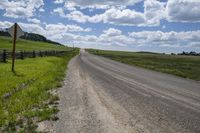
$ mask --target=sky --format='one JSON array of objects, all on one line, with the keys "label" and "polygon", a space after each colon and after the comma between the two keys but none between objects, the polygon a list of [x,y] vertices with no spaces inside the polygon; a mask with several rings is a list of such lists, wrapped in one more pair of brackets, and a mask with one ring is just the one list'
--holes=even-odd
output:
[{"label": "sky", "polygon": [[141,51],[146,51],[172,53],[179,53],[183,51],[193,51],[200,52],[200,0],[0,0],[0,28],[3,29],[11,27],[16,21],[24,31],[43,35],[49,39],[67,45],[72,46],[73,44],[78,47],[85,48],[94,48],[110,50]]}]

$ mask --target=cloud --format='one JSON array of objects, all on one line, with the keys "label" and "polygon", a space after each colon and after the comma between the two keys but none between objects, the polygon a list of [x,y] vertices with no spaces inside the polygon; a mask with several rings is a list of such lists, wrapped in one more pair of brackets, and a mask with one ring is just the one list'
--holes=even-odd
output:
[{"label": "cloud", "polygon": [[[33,33],[44,35],[46,37],[53,40],[63,42],[64,41],[58,40],[62,38],[62,35],[75,33],[76,32],[80,33],[83,32],[89,32],[93,30],[90,28],[83,28],[77,25],[65,25],[61,23],[55,24],[44,24],[42,25],[38,23],[18,23],[20,27],[21,27],[23,31]],[[6,21],[0,21],[0,25],[1,29],[5,29],[10,27],[15,23],[13,23]],[[33,21],[32,19],[31,21]]]},{"label": "cloud", "polygon": [[58,34],[60,34],[70,32],[89,32],[93,29],[89,28],[85,28],[85,29],[77,25],[65,25],[61,23],[55,24],[45,24],[43,28],[41,25],[37,24],[23,23],[19,23],[19,24],[24,30],[25,31],[29,32],[38,33],[44,35],[48,37]]},{"label": "cloud", "polygon": [[63,14],[64,12],[59,11],[61,12],[55,11],[58,12],[61,17],[65,17],[71,20],[73,20],[80,23],[84,23],[88,22],[93,23],[100,23],[100,22],[112,24],[117,25],[135,26],[153,26],[157,24],[157,22],[153,23],[154,22],[148,23],[144,14],[137,12],[133,10],[127,9],[122,9],[122,10],[114,8],[112,8],[107,10],[102,14],[98,14],[93,16],[89,16],[84,14],[80,11],[76,11],[78,10],[73,11],[68,14]]},{"label": "cloud", "polygon": [[164,18],[165,16],[165,7],[164,9],[165,3],[154,0],[146,0],[144,3],[144,13],[138,12],[134,10],[128,9],[112,7],[108,9],[106,9],[104,13],[98,14],[96,14],[92,16],[87,15],[83,13],[79,10],[74,9],[70,12],[67,14],[64,13],[64,9],[62,8],[58,8],[54,10],[54,12],[59,14],[62,17],[70,19],[68,20],[73,20],[80,23],[84,23],[88,22],[93,23],[98,23],[102,22],[103,23],[107,23],[116,25],[135,26],[157,26],[160,24],[160,20]]},{"label": "cloud", "polygon": [[39,34],[44,35],[46,34],[46,30],[39,24],[27,23],[18,23],[20,27],[21,27],[23,31],[28,32],[35,33]]},{"label": "cloud", "polygon": [[165,7],[166,3],[157,1],[158,0],[146,0],[144,3],[144,14],[147,22],[145,22],[149,25],[153,25],[156,26],[160,25],[160,20],[164,19],[166,16]]},{"label": "cloud", "polygon": [[3,29],[11,27],[13,24],[13,23],[6,21],[0,21],[0,27]]},{"label": "cloud", "polygon": [[39,19],[33,18],[28,18],[27,21],[32,23],[39,24],[41,21]]},{"label": "cloud", "polygon": [[41,12],[45,12],[45,9],[44,8],[40,8],[39,11]]},{"label": "cloud", "polygon": [[66,17],[66,16],[64,12],[63,8],[57,8],[53,10],[54,13],[58,13],[61,17]]},{"label": "cloud", "polygon": [[[114,48],[119,50],[124,48],[125,49],[145,47],[154,47],[161,48],[159,47],[168,48],[173,48],[180,49],[184,48],[191,49],[200,49],[200,30],[195,31],[177,32],[172,31],[168,32],[156,31],[150,31],[132,32],[128,33],[128,35],[123,34],[121,30],[114,28],[109,28],[105,30],[99,35],[89,35],[85,34],[86,33],[92,30],[88,28],[83,28],[77,25],[65,25],[61,23],[57,24],[44,24],[46,25],[42,26],[39,24],[19,23],[23,30],[27,32],[31,32],[41,34],[52,40],[60,42],[64,44],[71,44],[72,42],[77,45],[75,46],[89,47],[98,48],[100,47],[106,49],[110,47]],[[5,21],[0,21],[0,26],[6,28],[11,27],[12,23]],[[78,32],[85,32],[84,34],[77,34],[75,33]]]},{"label": "cloud", "polygon": [[170,31],[172,32],[152,31],[132,32],[127,35],[122,34],[120,30],[112,28],[103,31],[103,33],[98,36],[90,35],[79,35],[71,33],[66,33],[60,34],[56,37],[54,39],[60,42],[70,43],[74,42],[73,43],[82,47],[94,47],[92,48],[103,47],[105,50],[109,47],[121,49],[123,48],[127,48],[127,49],[135,47],[135,48],[144,47],[157,47],[178,48],[176,49],[183,48],[191,49],[194,48],[200,48],[200,36],[199,38],[200,31],[196,31],[178,32]]},{"label": "cloud", "polygon": [[145,23],[146,22],[144,14],[137,12],[133,10],[127,9],[122,9],[122,10],[114,8],[112,8],[108,10],[103,14],[99,16],[103,17],[102,18],[104,23],[107,23],[119,25],[128,25],[130,26],[137,25],[139,26]]},{"label": "cloud", "polygon": [[53,38],[60,42],[64,42],[68,44],[73,43],[80,46],[81,47],[85,47],[89,46],[95,48],[95,46],[99,45],[100,46],[105,46],[105,48],[108,46],[126,46],[129,39],[123,35],[115,36],[110,37],[105,34],[101,34],[100,36],[90,35],[79,35],[71,33],[65,33],[61,34],[55,38]]},{"label": "cloud", "polygon": [[200,1],[198,0],[168,0],[166,10],[168,16],[167,17],[169,21],[176,22],[200,22]]},{"label": "cloud", "polygon": [[21,0],[15,1],[1,0],[0,3],[0,9],[4,10],[6,12],[2,15],[4,16],[12,18],[28,18],[34,16],[34,14],[38,8],[39,9],[42,5],[43,7],[44,3],[43,0]]},{"label": "cloud", "polygon": [[123,6],[133,5],[142,1],[144,0],[65,0],[65,2],[66,8],[69,4],[72,8],[72,6],[82,8],[82,9],[87,8],[105,9],[107,9],[112,6],[125,7]]},{"label": "cloud", "polygon": [[[83,47],[94,47],[92,48],[102,47],[105,49],[111,46],[120,49],[125,48],[129,49],[135,47],[135,48],[144,47],[160,47],[175,48],[179,49],[180,48],[185,48],[189,49],[194,48],[200,48],[200,36],[199,38],[200,31],[196,31],[178,32],[170,31],[172,32],[153,31],[133,32],[129,33],[129,35],[124,35],[117,29],[108,29],[104,31],[103,32],[103,33],[98,36],[90,35],[79,35],[71,33],[66,33],[60,34],[55,38],[54,39],[61,42],[73,43]],[[113,31],[116,31],[119,33],[115,34],[109,34],[112,33],[117,33]]]},{"label": "cloud", "polygon": [[[132,0],[116,1],[111,0],[109,1],[100,1],[102,2],[94,1],[78,1],[80,0],[70,1],[70,0],[65,2],[65,8],[58,8],[53,11],[57,13],[61,16],[80,23],[88,23],[86,22],[95,23],[105,23],[117,25],[132,26],[159,26],[162,19],[164,19],[170,22],[200,22],[200,1],[196,0],[169,0],[166,2],[161,2],[157,0],[145,0],[144,3],[143,8],[144,6],[144,10],[143,12],[139,12],[132,9],[129,9],[126,5],[122,8],[121,8],[117,6],[118,4],[126,1],[127,5],[137,3],[137,1],[130,1]],[[95,14],[91,16],[88,15],[83,13],[81,9],[83,8],[83,7],[91,9],[93,13],[96,7],[95,5],[100,5],[99,9],[102,6],[106,6],[108,7],[104,8],[104,12],[100,14]],[[65,15],[64,10],[68,9],[69,13]],[[138,1],[142,1],[143,0],[138,0]],[[77,9],[78,6],[80,9]]]},{"label": "cloud", "polygon": [[110,36],[118,36],[122,34],[122,31],[114,28],[110,28],[107,30],[102,31],[107,35]]},{"label": "cloud", "polygon": [[64,3],[64,0],[54,0],[55,5],[56,4],[60,4]]},{"label": "cloud", "polygon": [[190,46],[191,43],[196,43],[200,44],[199,41],[200,41],[200,37],[198,36],[200,33],[200,31],[196,31],[178,32],[170,31],[170,32],[152,31],[145,31],[141,32],[135,32],[129,33],[129,36],[134,38],[137,42],[138,45],[152,45],[161,46],[178,47],[183,47]]},{"label": "cloud", "polygon": [[89,32],[93,29],[89,28],[83,28],[77,25],[65,25],[61,23],[55,24],[45,24],[43,28],[41,25],[37,24],[20,23],[19,24],[22,28],[24,31],[28,32],[37,33],[43,35],[48,38],[50,39],[64,43],[63,41],[59,40],[63,34],[71,34],[75,32]]},{"label": "cloud", "polygon": [[[116,25],[131,26],[159,26],[162,19],[164,19],[170,22],[182,22],[186,23],[195,22],[200,22],[200,0],[169,0],[165,2],[162,2],[158,0],[98,0],[54,0],[53,3],[56,4],[63,4],[55,6],[58,7],[52,11],[55,13],[57,13],[62,17],[81,23],[88,23],[86,22],[95,23],[103,23]],[[13,18],[20,18],[27,19],[27,21],[31,22],[31,19],[36,16],[37,11],[41,12],[45,12],[44,7],[44,0],[0,0],[0,10],[3,10],[3,16]],[[133,9],[128,8],[139,2],[144,2],[143,6],[144,10],[143,12],[139,11],[136,11]],[[89,9],[94,15],[89,15],[84,13],[82,9],[86,9],[85,8]],[[95,14],[95,9],[102,9],[103,13]],[[32,20],[32,22],[36,23],[40,22],[37,20]],[[65,12],[67,9],[69,13],[65,14]]]},{"label": "cloud", "polygon": [[57,34],[60,34],[72,32],[89,32],[93,29],[89,28],[87,28],[85,29],[77,25],[65,25],[61,23],[57,23],[59,24],[47,24],[45,27],[47,37],[48,36],[53,36]]},{"label": "cloud", "polygon": [[[87,41],[88,38],[88,41],[91,40],[87,35],[85,36],[76,35],[77,31],[78,33],[85,32],[89,32],[93,29],[89,28],[83,28],[77,25],[65,25],[61,23],[55,24],[46,24],[43,26],[42,26],[39,24],[22,23],[18,23],[22,29],[23,31],[33,33],[40,34],[46,37],[51,40],[59,42],[65,44],[69,43],[68,42],[76,40],[76,39],[81,41],[83,40]],[[8,28],[5,26],[10,24],[5,23],[0,21],[0,26],[2,25],[6,25],[3,27]],[[5,24],[2,24],[3,23]]]}]

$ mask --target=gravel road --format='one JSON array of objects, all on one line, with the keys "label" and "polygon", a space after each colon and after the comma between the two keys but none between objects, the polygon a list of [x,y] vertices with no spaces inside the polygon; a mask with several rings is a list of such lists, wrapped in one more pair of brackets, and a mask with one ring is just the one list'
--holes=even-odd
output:
[{"label": "gravel road", "polygon": [[71,60],[66,78],[64,87],[59,90],[60,102],[59,108],[60,112],[58,115],[60,119],[53,125],[53,132],[60,133],[138,133],[142,132],[149,133],[166,133],[191,132],[200,133],[200,82],[185,79],[170,75],[152,71],[127,65],[101,57],[89,54],[82,49],[80,54]]}]

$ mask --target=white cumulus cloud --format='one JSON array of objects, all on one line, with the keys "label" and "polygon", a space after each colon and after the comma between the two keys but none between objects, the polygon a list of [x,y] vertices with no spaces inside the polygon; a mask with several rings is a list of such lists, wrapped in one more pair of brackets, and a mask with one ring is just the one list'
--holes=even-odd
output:
[{"label": "white cumulus cloud", "polygon": [[6,21],[0,21],[0,28],[4,29],[7,28],[11,27],[13,24],[13,23]]},{"label": "white cumulus cloud", "polygon": [[158,0],[146,0],[144,3],[144,12],[139,12],[132,9],[112,7],[108,9],[106,9],[104,13],[98,14],[96,14],[92,16],[85,14],[79,10],[74,9],[70,10],[70,12],[66,14],[64,13],[64,9],[62,8],[58,8],[54,10],[54,12],[59,14],[62,17],[69,18],[67,19],[73,20],[80,23],[84,23],[88,22],[93,23],[98,23],[102,22],[103,23],[107,23],[116,25],[141,26],[157,26],[160,24],[160,20],[165,18],[165,7],[164,9],[165,3],[157,1]]},{"label": "white cumulus cloud", "polygon": [[41,21],[39,19],[33,18],[28,18],[27,21],[32,23],[39,24]]},{"label": "white cumulus cloud", "polygon": [[6,12],[3,15],[7,17],[14,18],[26,18],[34,16],[35,11],[40,8],[40,7],[44,5],[44,4],[43,0],[23,0],[13,1],[5,0],[1,0],[0,3],[0,9],[4,10]]},{"label": "white cumulus cloud", "polygon": [[64,0],[54,0],[55,5],[56,4],[60,4],[64,3]]},{"label": "white cumulus cloud", "polygon": [[114,28],[110,28],[108,29],[103,31],[106,35],[111,36],[118,36],[122,34],[122,31]]},{"label": "white cumulus cloud", "polygon": [[66,8],[69,4],[72,8],[72,6],[77,7],[79,7],[83,9],[86,8],[91,8],[102,9],[106,9],[112,6],[124,7],[125,6],[133,5],[139,2],[143,1],[145,0],[65,0],[65,2]]},{"label": "white cumulus cloud", "polygon": [[168,16],[167,17],[169,21],[180,22],[200,22],[200,1],[198,0],[168,0],[166,10]]}]

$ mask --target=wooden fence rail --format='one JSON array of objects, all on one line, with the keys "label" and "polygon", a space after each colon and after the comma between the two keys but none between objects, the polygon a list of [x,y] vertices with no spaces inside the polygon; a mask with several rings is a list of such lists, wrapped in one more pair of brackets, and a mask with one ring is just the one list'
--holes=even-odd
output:
[{"label": "wooden fence rail", "polygon": [[[70,51],[38,51],[32,50],[34,51],[19,51],[15,53],[16,60],[17,59],[32,58],[40,57],[51,56],[61,56],[69,52],[72,52]],[[6,63],[8,59],[11,59],[12,57],[12,52],[8,52],[7,50],[2,50],[4,51],[0,51],[0,62],[2,62]]]}]

